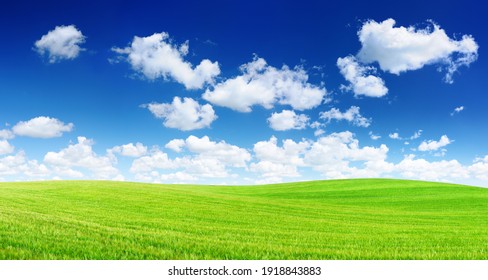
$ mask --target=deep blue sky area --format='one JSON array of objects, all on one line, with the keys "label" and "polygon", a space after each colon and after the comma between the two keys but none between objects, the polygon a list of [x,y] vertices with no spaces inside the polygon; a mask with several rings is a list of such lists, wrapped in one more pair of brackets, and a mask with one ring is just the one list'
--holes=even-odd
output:
[{"label": "deep blue sky area", "polygon": [[[177,183],[246,184],[321,179],[363,177],[388,177],[442,181],[488,186],[488,108],[485,49],[487,37],[487,9],[476,1],[310,1],[4,1],[0,14],[0,97],[0,181],[64,179],[102,179]],[[340,70],[338,58],[348,58],[349,77]],[[268,63],[253,76],[245,75],[262,60]],[[448,67],[458,67],[449,82],[446,77]],[[202,61],[214,63],[201,71],[197,69]],[[358,36],[372,30],[367,40],[362,42]],[[167,33],[152,46],[154,35]],[[248,112],[238,110],[246,102],[250,102]],[[309,89],[320,96],[312,102]],[[183,102],[183,107],[177,107],[175,96]],[[137,39],[146,44],[137,50]],[[271,102],[265,101],[269,93],[275,97]],[[360,56],[360,50],[371,51],[365,56]],[[396,22],[388,27],[388,18]],[[396,73],[396,66],[406,68]],[[130,60],[142,56],[144,61]]]}]

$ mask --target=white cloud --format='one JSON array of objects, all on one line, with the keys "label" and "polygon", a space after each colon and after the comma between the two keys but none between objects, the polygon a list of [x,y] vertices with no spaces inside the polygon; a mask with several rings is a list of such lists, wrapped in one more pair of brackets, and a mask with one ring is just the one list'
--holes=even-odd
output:
[{"label": "white cloud", "polygon": [[285,65],[280,69],[268,65],[263,58],[254,57],[253,61],[243,65],[240,68],[242,75],[232,78],[220,83],[216,84],[213,89],[207,89],[203,95],[203,98],[216,105],[227,107],[240,112],[251,112],[251,107],[257,105],[261,106],[267,109],[271,109],[276,102],[283,105],[289,105],[296,110],[304,110],[316,107],[322,103],[327,92],[325,88],[316,86],[308,83],[308,75],[302,68],[298,67],[291,69]]},{"label": "white cloud", "polygon": [[395,133],[391,133],[389,134],[389,138],[393,139],[400,140],[402,139],[396,131]]},{"label": "white cloud", "polygon": [[61,137],[64,132],[69,132],[73,130],[74,125],[71,123],[66,124],[55,118],[41,116],[25,121],[21,121],[16,124],[12,129],[13,133],[17,135],[38,138],[48,138]]},{"label": "white cloud", "polygon": [[198,137],[191,135],[184,141],[184,145],[182,145],[182,139],[176,139],[171,141],[166,145],[180,151],[184,148],[193,153],[198,154],[200,158],[207,158],[216,159],[226,165],[237,167],[245,167],[247,162],[251,159],[250,153],[246,150],[237,146],[229,144],[224,141],[216,142],[210,140],[208,136]]},{"label": "white cloud", "polygon": [[114,160],[109,156],[100,156],[95,153],[92,148],[94,143],[93,140],[82,137],[77,138],[78,143],[72,144],[58,152],[48,152],[44,157],[44,162],[57,168],[58,172],[62,173],[65,175],[73,175],[78,178],[83,173],[71,168],[83,168],[91,171],[94,179],[107,179],[120,178],[120,172],[113,166]]},{"label": "white cloud", "polygon": [[20,151],[14,155],[10,155],[2,158],[0,158],[0,176],[9,176],[18,175],[22,176],[22,179],[41,179],[49,175],[50,173],[49,169],[43,164],[39,164],[36,160],[28,160],[26,156],[24,151]]},{"label": "white cloud", "polygon": [[165,145],[165,147],[179,153],[180,152],[182,151],[184,146],[186,145],[185,140],[181,139],[173,139]]},{"label": "white cloud", "polygon": [[133,162],[130,168],[130,172],[135,173],[145,173],[150,172],[156,169],[172,169],[177,168],[177,165],[169,158],[167,154],[157,149],[150,151],[150,154],[136,159]]},{"label": "white cloud", "polygon": [[190,174],[183,172],[174,172],[176,173],[164,174],[160,175],[160,179],[162,183],[166,182],[183,183],[189,182],[193,182],[198,180],[198,178]]},{"label": "white cloud", "polygon": [[290,110],[284,110],[280,113],[272,113],[271,117],[267,118],[271,128],[278,131],[282,131],[294,129],[298,129],[298,130],[306,128],[309,120],[309,117],[304,114],[297,115],[294,111]]},{"label": "white cloud", "polygon": [[[250,164],[250,171],[258,173],[264,178],[276,178],[272,181],[273,182],[281,182],[283,177],[299,177],[300,175],[297,170],[297,166],[293,165],[278,163],[267,161],[258,161],[260,162]],[[275,179],[280,177],[279,181]],[[260,179],[259,182],[263,182]],[[270,181],[265,181],[268,183]]]},{"label": "white cloud", "polygon": [[375,135],[371,130],[368,134],[372,140],[377,140],[381,138],[381,136],[379,135]]},{"label": "white cloud", "polygon": [[418,139],[421,135],[423,131],[424,130],[419,130],[415,132],[410,138],[410,140]]},{"label": "white cloud", "polygon": [[143,145],[143,144],[139,142],[135,144],[131,143],[119,146],[116,146],[106,151],[110,154],[117,153],[123,156],[134,157],[139,157],[145,155],[147,152],[147,147]]},{"label": "white cloud", "polygon": [[451,143],[453,142],[445,135],[442,135],[439,141],[432,140],[424,141],[419,145],[418,150],[421,151],[434,151]]},{"label": "white cloud", "polygon": [[371,124],[371,120],[364,117],[360,114],[360,108],[356,106],[351,106],[348,110],[343,113],[337,108],[332,108],[331,110],[320,113],[320,119],[323,119],[329,122],[332,120],[345,120],[352,123],[353,125],[361,127],[367,127]]},{"label": "white cloud", "polygon": [[163,125],[169,128],[174,128],[185,131],[200,129],[207,127],[209,127],[212,122],[218,118],[210,104],[201,105],[196,101],[191,98],[183,98],[183,100],[179,97],[174,97],[173,102],[171,103],[153,103],[143,106],[148,108],[154,116],[164,120]]},{"label": "white cloud", "polygon": [[459,106],[461,107],[456,107],[453,112],[450,113],[451,117],[452,116],[456,114],[459,113],[464,110],[464,106]]},{"label": "white cloud", "polygon": [[319,128],[319,130],[318,128],[315,132],[314,130],[314,136],[319,136],[324,134],[325,132],[324,130]]},{"label": "white cloud", "polygon": [[[300,175],[297,169],[298,166],[304,166],[303,160],[302,156],[310,145],[311,144],[307,141],[296,142],[290,139],[287,139],[282,142],[282,147],[279,147],[277,143],[277,138],[273,136],[267,141],[260,141],[254,144],[254,152],[256,157],[259,161],[250,165],[250,171],[260,173],[261,177],[266,179],[266,183],[282,181],[276,178],[289,177],[299,177]],[[263,183],[261,179],[258,183]],[[269,178],[275,178],[271,180],[271,182]]]},{"label": "white cloud", "polygon": [[0,140],[0,155],[9,154],[13,152],[14,151],[14,147],[6,140]]},{"label": "white cloud", "polygon": [[469,173],[466,167],[462,166],[457,160],[452,160],[448,161],[444,160],[440,161],[430,162],[424,159],[415,159],[415,155],[408,155],[399,163],[395,165],[395,170],[400,173],[403,177],[422,180],[443,181],[447,181],[455,179],[465,178],[469,178]]},{"label": "white cloud", "polygon": [[467,66],[477,59],[478,46],[473,37],[469,35],[463,35],[461,40],[457,40],[449,38],[440,26],[431,22],[431,26],[424,29],[418,29],[413,26],[407,27],[394,27],[396,22],[391,18],[379,23],[373,20],[366,22],[359,31],[358,34],[362,47],[357,56],[362,63],[370,63],[377,62],[382,70],[395,74],[399,74],[406,71],[420,69],[426,65],[437,64],[445,68],[446,72],[445,81],[452,84],[452,77],[459,67],[463,66]]},{"label": "white cloud", "polygon": [[[359,142],[350,131],[345,132],[335,133],[322,137],[312,144],[310,150],[305,153],[304,160],[305,164],[320,172],[327,178],[369,177],[377,177],[384,173],[393,171],[393,165],[385,161],[389,150],[387,146],[383,144],[378,148],[367,146],[360,149]],[[362,168],[355,166],[351,166],[351,163],[356,164],[362,163]]]},{"label": "white cloud", "polygon": [[360,65],[355,57],[351,55],[343,58],[338,58],[337,65],[340,70],[340,72],[344,77],[351,85],[341,88],[348,90],[352,90],[356,96],[361,95],[372,97],[382,97],[388,93],[388,89],[385,85],[383,79],[376,76],[369,74],[377,72],[375,68],[371,66],[368,67]]},{"label": "white cloud", "polygon": [[35,42],[35,50],[42,55],[47,54],[49,58],[49,63],[54,63],[64,59],[75,59],[83,49],[79,46],[85,42],[85,36],[73,25],[68,26],[56,26],[55,29],[50,31]]},{"label": "white cloud", "polygon": [[299,155],[303,154],[310,145],[310,143],[305,140],[300,142],[296,142],[290,139],[282,140],[282,148],[277,145],[278,141],[276,137],[272,136],[269,140],[265,141],[260,141],[255,144],[253,149],[257,159],[263,161],[267,161],[275,163],[286,164],[299,165],[303,165],[303,160]]},{"label": "white cloud", "polygon": [[15,136],[11,131],[6,129],[2,129],[1,131],[0,129],[0,139],[9,140],[9,139],[13,139]]},{"label": "white cloud", "polygon": [[125,48],[112,48],[116,53],[127,56],[127,60],[131,65],[133,69],[140,72],[149,79],[155,79],[161,77],[165,79],[171,78],[182,84],[188,89],[201,89],[206,84],[213,84],[214,78],[220,74],[220,70],[218,62],[212,62],[207,59],[203,59],[197,66],[193,67],[191,63],[184,60],[184,56],[188,53],[189,46],[187,41],[180,46],[174,45],[169,37],[168,33],[163,32],[161,33],[156,33],[150,36],[142,37],[135,36],[130,46]]},{"label": "white cloud", "polygon": [[471,166],[469,166],[469,170],[473,175],[476,178],[482,180],[488,180],[488,155],[487,155],[483,158],[477,158]]},{"label": "white cloud", "polygon": [[[251,154],[246,150],[237,146],[229,144],[224,141],[216,142],[212,141],[206,136],[199,138],[192,135],[185,140],[181,139],[174,139],[167,143],[166,147],[177,152],[187,151],[193,154],[170,159],[167,154],[156,148],[151,151],[149,155],[134,160],[130,170],[138,180],[151,181],[158,182],[162,180],[169,180],[177,182],[190,181],[205,178],[226,178],[234,176],[230,172],[232,168],[247,168],[247,162],[251,160]],[[162,171],[175,170],[176,172],[161,175],[158,171]]]}]

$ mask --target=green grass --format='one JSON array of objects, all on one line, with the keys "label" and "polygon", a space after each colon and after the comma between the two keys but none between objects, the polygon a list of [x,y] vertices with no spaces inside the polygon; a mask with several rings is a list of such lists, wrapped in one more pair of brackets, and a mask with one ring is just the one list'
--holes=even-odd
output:
[{"label": "green grass", "polygon": [[0,259],[488,259],[488,189],[448,184],[413,181],[374,179],[319,181],[261,186],[234,187],[161,185],[117,182],[75,181],[0,183]]}]

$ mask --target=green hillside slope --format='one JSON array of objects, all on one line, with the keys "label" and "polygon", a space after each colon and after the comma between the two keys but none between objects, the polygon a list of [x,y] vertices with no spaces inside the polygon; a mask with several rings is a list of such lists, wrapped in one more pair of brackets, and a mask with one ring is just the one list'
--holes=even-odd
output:
[{"label": "green hillside slope", "polygon": [[0,259],[488,259],[488,189],[439,183],[377,179],[318,181],[275,185],[238,187],[162,185],[116,182],[80,181],[67,181],[0,184]]}]

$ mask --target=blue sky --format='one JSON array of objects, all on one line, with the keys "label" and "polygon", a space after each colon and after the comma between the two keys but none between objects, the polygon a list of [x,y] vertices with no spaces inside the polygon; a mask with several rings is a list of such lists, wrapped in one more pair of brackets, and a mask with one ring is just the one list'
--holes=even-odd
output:
[{"label": "blue sky", "polygon": [[0,55],[0,175],[1,181],[67,179],[101,179],[177,183],[246,184],[357,177],[388,177],[452,182],[488,186],[487,106],[484,49],[486,38],[486,10],[473,1],[464,1],[462,5],[443,1],[426,3],[419,0],[400,7],[390,1],[352,1],[330,4],[323,1],[184,1],[114,1],[69,3],[62,1],[32,2],[16,1],[5,5],[0,12],[0,35],[4,38]]}]

